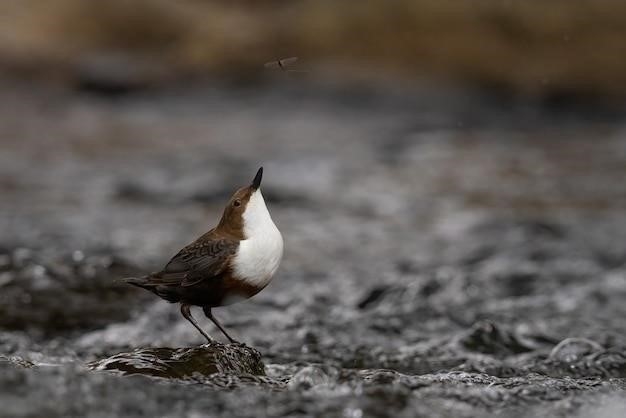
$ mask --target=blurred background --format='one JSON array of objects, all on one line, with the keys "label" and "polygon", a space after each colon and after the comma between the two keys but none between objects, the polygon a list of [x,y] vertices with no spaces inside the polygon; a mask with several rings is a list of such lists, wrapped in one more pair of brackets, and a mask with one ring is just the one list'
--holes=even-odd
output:
[{"label": "blurred background", "polygon": [[[623,416],[626,381],[626,122],[625,3],[617,0],[334,1],[82,0],[22,0],[0,4],[0,405],[0,416],[343,416],[534,416]],[[151,359],[159,347],[189,347],[203,343],[196,330],[180,317],[177,308],[144,291],[120,284],[116,279],[157,270],[182,247],[215,225],[231,192],[250,181],[261,164],[265,169],[262,192],[286,243],[284,260],[273,284],[249,301],[214,312],[232,335],[261,352],[266,375],[206,372],[204,356],[195,360],[198,374],[181,378]],[[147,374],[161,373],[161,377],[125,376],[92,371],[84,364],[103,361],[120,352]],[[194,315],[211,336],[222,338],[198,310]],[[271,62],[297,56],[282,68]]]},{"label": "blurred background", "polygon": [[96,6],[92,2],[77,0],[27,0],[2,4],[0,52],[2,70],[12,75],[73,85],[92,82],[124,84],[128,87],[160,86],[177,82],[220,77],[240,81],[256,81],[263,77],[259,63],[296,55],[319,77],[358,79],[363,77],[394,81],[436,80],[440,82],[496,90],[507,94],[540,97],[589,95],[598,97],[619,98],[626,90],[623,36],[623,23],[626,7],[620,0],[559,0],[551,1],[481,0],[470,2],[424,0],[387,2],[375,0],[354,2],[265,0],[261,1],[145,0],[130,3],[122,0],[112,0]]}]

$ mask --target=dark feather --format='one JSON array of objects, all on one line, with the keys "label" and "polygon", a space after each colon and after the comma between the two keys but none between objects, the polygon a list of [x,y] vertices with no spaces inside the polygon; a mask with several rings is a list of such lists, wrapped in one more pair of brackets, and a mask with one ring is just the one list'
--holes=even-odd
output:
[{"label": "dark feather", "polygon": [[144,286],[177,286],[186,287],[194,285],[204,280],[210,280],[223,273],[228,268],[231,257],[235,255],[239,244],[238,240],[220,237],[212,230],[193,243],[185,247],[171,259],[162,271],[149,276]]}]

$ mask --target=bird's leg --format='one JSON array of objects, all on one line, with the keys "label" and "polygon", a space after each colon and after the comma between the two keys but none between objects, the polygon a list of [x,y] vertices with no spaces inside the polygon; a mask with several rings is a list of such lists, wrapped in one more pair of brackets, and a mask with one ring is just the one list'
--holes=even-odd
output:
[{"label": "bird's leg", "polygon": [[181,313],[184,317],[186,319],[206,338],[209,343],[213,343],[213,339],[206,334],[200,327],[196,321],[191,314],[190,309],[190,305],[182,303],[181,306]]},{"label": "bird's leg", "polygon": [[205,313],[206,317],[210,319],[219,329],[228,339],[231,343],[238,343],[232,338],[231,338],[225,330],[213,315],[211,309],[211,307],[203,307],[204,315]]}]

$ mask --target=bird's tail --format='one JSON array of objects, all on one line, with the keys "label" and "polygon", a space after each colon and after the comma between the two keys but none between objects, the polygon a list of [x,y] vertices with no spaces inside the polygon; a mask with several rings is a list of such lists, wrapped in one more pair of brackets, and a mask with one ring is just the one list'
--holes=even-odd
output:
[{"label": "bird's tail", "polygon": [[143,288],[149,288],[149,276],[138,277],[130,277],[119,279],[122,282]]}]

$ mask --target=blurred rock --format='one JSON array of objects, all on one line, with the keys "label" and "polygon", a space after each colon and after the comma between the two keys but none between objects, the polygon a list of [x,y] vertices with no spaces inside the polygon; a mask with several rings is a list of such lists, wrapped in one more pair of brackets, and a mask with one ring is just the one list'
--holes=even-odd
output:
[{"label": "blurred rock", "polygon": [[93,254],[77,259],[69,254],[59,254],[55,251],[46,251],[18,248],[3,256],[10,258],[10,262],[0,271],[0,329],[15,330],[34,330],[48,336],[58,335],[72,331],[94,329],[113,321],[128,319],[133,308],[148,300],[144,295],[120,283],[119,279],[138,272],[138,268],[117,257],[107,254]]},{"label": "blurred rock", "polygon": [[567,338],[556,345],[550,353],[549,359],[566,363],[573,363],[580,360],[586,356],[597,352],[604,351],[601,345],[591,340],[584,338]]},{"label": "blurred rock", "polygon": [[459,342],[465,348],[471,351],[483,353],[503,356],[533,351],[535,347],[530,345],[516,334],[502,329],[491,322],[484,321],[475,324]]},{"label": "blurred rock", "polygon": [[293,390],[307,390],[324,385],[328,386],[337,381],[338,374],[337,370],[329,366],[315,365],[310,365],[303,368],[293,375],[288,384],[288,387]]}]

